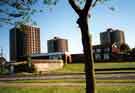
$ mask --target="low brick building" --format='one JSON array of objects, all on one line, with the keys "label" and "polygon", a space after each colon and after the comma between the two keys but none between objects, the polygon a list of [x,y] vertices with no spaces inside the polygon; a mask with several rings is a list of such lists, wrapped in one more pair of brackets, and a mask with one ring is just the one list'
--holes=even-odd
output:
[{"label": "low brick building", "polygon": [[[97,46],[93,46],[93,56],[95,61],[110,61],[114,59],[118,59],[119,56],[118,56],[120,52],[120,49],[116,47],[112,46],[114,47],[110,46],[96,45]],[[85,62],[85,57],[83,53],[81,54],[82,53],[78,54],[73,54],[71,55],[72,59],[72,63],[80,63]]]},{"label": "low brick building", "polygon": [[62,60],[41,60],[34,59],[32,60],[32,64],[33,64],[36,71],[37,72],[46,72],[53,71],[58,69],[63,68],[64,64]]},{"label": "low brick building", "polygon": [[72,59],[72,63],[84,63],[85,61],[84,54],[82,53],[78,53],[80,54],[71,54]]},{"label": "low brick building", "polygon": [[51,59],[58,60],[63,60],[64,63],[71,63],[72,61],[71,54],[68,52],[54,52],[52,53],[45,53],[35,54],[31,55],[32,59],[48,59],[53,60]]},{"label": "low brick building", "polygon": [[98,45],[94,46],[93,45],[93,49],[94,59],[97,61],[108,61],[113,59],[117,57],[117,55],[120,51],[120,49],[116,47],[112,46],[111,46]]},{"label": "low brick building", "polygon": [[54,60],[40,59],[31,59],[31,61],[30,62],[26,61],[15,62],[11,62],[7,65],[10,65],[10,71],[11,73],[24,72],[35,72],[39,73],[42,72],[46,72],[53,71],[58,69],[63,68],[64,64],[62,60]]}]

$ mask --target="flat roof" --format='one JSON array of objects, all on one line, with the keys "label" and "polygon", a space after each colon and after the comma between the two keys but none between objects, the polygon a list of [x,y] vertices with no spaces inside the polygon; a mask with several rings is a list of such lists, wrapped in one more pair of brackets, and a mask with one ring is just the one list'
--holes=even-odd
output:
[{"label": "flat roof", "polygon": [[36,54],[32,54],[31,57],[42,56],[48,56],[57,55],[61,55],[65,54],[66,55],[70,55],[70,53],[68,52],[54,52],[50,53],[42,53]]}]

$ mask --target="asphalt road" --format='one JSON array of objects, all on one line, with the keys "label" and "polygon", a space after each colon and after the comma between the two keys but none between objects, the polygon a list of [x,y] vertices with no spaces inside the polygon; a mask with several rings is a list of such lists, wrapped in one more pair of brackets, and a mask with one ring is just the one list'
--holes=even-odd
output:
[{"label": "asphalt road", "polygon": [[[0,81],[13,80],[53,80],[68,79],[85,79],[85,77],[84,73],[64,73],[60,74],[61,73],[57,74],[46,74],[39,76],[41,75],[33,76],[20,76],[12,75],[4,76],[0,76]],[[122,72],[111,72],[107,73],[97,73],[95,77],[96,77],[97,80],[122,80],[120,79],[125,80],[129,79],[131,80],[135,80],[135,73],[133,72],[124,72],[126,73]]]}]

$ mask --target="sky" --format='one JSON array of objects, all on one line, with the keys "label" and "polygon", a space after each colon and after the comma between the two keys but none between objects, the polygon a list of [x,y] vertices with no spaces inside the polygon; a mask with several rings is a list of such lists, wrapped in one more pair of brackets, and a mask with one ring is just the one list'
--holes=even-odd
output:
[{"label": "sky", "polygon": [[[62,38],[68,39],[69,47],[69,51],[72,53],[82,53],[83,49],[82,47],[80,29],[78,28],[78,24],[77,26],[76,21],[78,17],[77,15],[68,3],[67,0],[59,0],[58,4],[51,9],[45,9],[45,12],[38,14],[37,14],[33,16],[33,20],[37,22],[37,25],[40,29],[41,48],[41,52],[44,53],[48,52],[47,51],[47,40],[51,39],[56,36]],[[111,0],[111,1],[104,4],[99,4],[94,8],[90,12],[92,16],[91,19],[88,20],[90,32],[92,35],[92,41],[93,45],[100,44],[100,32],[102,32],[106,31],[107,28],[119,29],[125,32],[125,39],[127,44],[132,48],[135,46],[135,39],[134,37],[135,33],[134,29],[135,25],[135,8],[134,3],[135,5],[135,0]],[[3,26],[5,27],[0,27],[0,48],[3,48],[4,52],[4,57],[6,57],[8,61],[9,59],[9,29],[13,28],[11,27],[13,26]],[[115,7],[115,11],[112,11],[107,8],[111,6]]]}]

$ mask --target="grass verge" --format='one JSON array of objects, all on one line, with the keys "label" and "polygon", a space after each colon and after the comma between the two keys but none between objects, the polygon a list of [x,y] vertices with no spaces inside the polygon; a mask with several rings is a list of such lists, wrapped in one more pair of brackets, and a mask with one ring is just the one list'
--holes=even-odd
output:
[{"label": "grass verge", "polygon": [[[94,65],[96,70],[97,69],[124,69],[122,68],[126,69],[135,68],[135,62],[119,62],[121,63],[115,62],[110,62],[112,63],[108,62],[109,63],[105,62],[107,63],[95,63]],[[84,72],[84,64],[80,63],[78,64],[66,64],[63,69],[60,69],[53,72],[56,72],[68,73],[79,72]]]},{"label": "grass verge", "polygon": [[[21,80],[7,81],[2,81],[0,82],[11,83],[85,83],[85,80],[77,79],[70,79],[64,80],[66,79],[63,79],[59,80]],[[135,80],[96,80],[96,83],[135,83]]]}]

